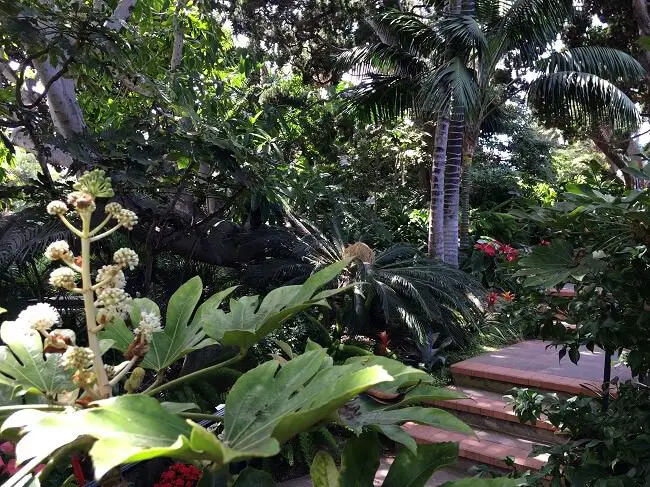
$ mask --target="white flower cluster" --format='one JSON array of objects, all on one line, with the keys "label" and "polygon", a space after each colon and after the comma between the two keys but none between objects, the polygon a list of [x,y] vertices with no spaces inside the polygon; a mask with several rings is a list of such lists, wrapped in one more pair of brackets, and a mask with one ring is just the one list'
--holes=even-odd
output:
[{"label": "white flower cluster", "polygon": [[55,200],[48,204],[46,209],[48,214],[55,216],[58,215],[65,215],[68,211],[68,205],[64,202],[59,200]]},{"label": "white flower cluster", "polygon": [[91,366],[94,359],[94,352],[89,348],[83,347],[69,346],[60,358],[60,363],[65,369],[72,370],[82,370]]},{"label": "white flower cluster", "polygon": [[56,269],[52,271],[49,278],[49,282],[52,286],[66,289],[71,290],[75,287],[77,278],[77,273],[73,270],[67,267],[62,267]]},{"label": "white flower cluster", "polygon": [[56,309],[50,305],[45,303],[39,303],[28,307],[19,314],[17,318],[16,323],[25,328],[41,331],[47,331],[61,321],[60,315]]},{"label": "white flower cluster", "polygon": [[128,230],[132,230],[137,223],[138,219],[137,215],[132,211],[127,209],[122,209],[118,212],[113,214],[113,216],[118,222],[120,224]]},{"label": "white flower cluster", "polygon": [[45,252],[46,258],[52,261],[61,260],[67,260],[71,259],[73,255],[71,251],[67,242],[62,240],[60,240],[51,243],[47,248]]},{"label": "white flower cluster", "polygon": [[123,209],[122,205],[116,202],[112,202],[107,204],[106,205],[104,211],[108,214],[114,216],[121,212]]},{"label": "white flower cluster", "polygon": [[148,340],[151,338],[152,334],[158,332],[162,331],[160,317],[154,313],[150,312],[143,311],[140,317],[140,321],[134,331],[137,334],[143,335]]},{"label": "white flower cluster", "polygon": [[126,279],[124,274],[120,267],[115,265],[106,265],[98,270],[96,278],[96,283],[104,283],[101,287],[124,289],[126,285]]},{"label": "white flower cluster", "polygon": [[131,296],[122,289],[109,287],[105,288],[99,288],[97,291],[97,299],[94,303],[96,307],[101,308],[99,317],[101,322],[103,320],[110,321],[114,317],[125,318],[130,309]]},{"label": "white flower cluster", "polygon": [[131,249],[127,248],[119,248],[114,254],[113,259],[116,264],[122,267],[127,267],[132,271],[139,263],[139,258],[136,252]]}]

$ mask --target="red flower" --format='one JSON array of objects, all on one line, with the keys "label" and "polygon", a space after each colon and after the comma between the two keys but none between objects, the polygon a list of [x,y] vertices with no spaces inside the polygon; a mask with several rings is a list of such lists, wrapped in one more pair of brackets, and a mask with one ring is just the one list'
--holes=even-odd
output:
[{"label": "red flower", "polygon": [[503,245],[500,249],[500,251],[505,257],[508,262],[511,262],[519,258],[519,251],[511,246],[509,245]]},{"label": "red flower", "polygon": [[486,255],[493,257],[496,255],[496,250],[494,246],[493,246],[489,243],[476,243],[474,247],[474,248],[478,250]]},{"label": "red flower", "polygon": [[12,457],[15,453],[15,447],[12,442],[7,441],[6,442],[0,443],[0,452],[6,455],[12,455]]},{"label": "red flower", "polygon": [[158,482],[154,484],[154,487],[194,487],[201,477],[201,470],[194,466],[178,463],[170,466],[166,471],[162,473]]},{"label": "red flower", "polygon": [[488,307],[491,307],[495,305],[497,301],[498,297],[498,293],[494,292],[496,291],[491,291],[488,296],[487,301]]},{"label": "red flower", "polygon": [[544,246],[548,246],[550,245],[550,241],[543,239],[540,240],[540,245]]},{"label": "red flower", "polygon": [[511,292],[509,291],[505,291],[507,292],[503,292],[501,296],[505,301],[511,302],[515,299],[515,295]]},{"label": "red flower", "polygon": [[388,333],[386,332],[388,331],[383,331],[378,333],[378,337],[382,345],[386,346],[387,347],[388,346],[390,342]]}]

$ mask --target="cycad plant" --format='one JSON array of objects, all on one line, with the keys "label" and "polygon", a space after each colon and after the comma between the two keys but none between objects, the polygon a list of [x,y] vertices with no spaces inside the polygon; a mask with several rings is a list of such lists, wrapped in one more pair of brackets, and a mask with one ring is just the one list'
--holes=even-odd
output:
[{"label": "cycad plant", "polygon": [[[434,121],[451,112],[451,107],[463,106],[464,123],[463,162],[468,171],[480,135],[492,126],[506,103],[523,98],[539,117],[549,124],[584,132],[603,125],[615,131],[634,129],[640,122],[638,108],[619,87],[627,83],[637,83],[646,74],[640,64],[631,56],[615,49],[593,46],[555,51],[553,45],[574,8],[572,0],[464,0],[463,15],[452,14],[450,10],[430,8],[418,13],[401,10],[386,10],[370,21],[380,40],[377,44],[358,47],[342,58],[342,62],[364,74],[365,80],[347,94],[350,98],[349,108],[377,119],[410,113],[420,119],[424,128],[431,133]],[[431,215],[429,253],[455,266],[458,260],[458,220],[447,218],[445,228],[440,228],[441,216]],[[444,139],[437,136],[432,147],[434,154],[433,179],[441,169],[434,164],[441,156],[434,151],[443,149]],[[462,233],[466,233],[468,224],[468,190],[463,193]],[[432,180],[432,212],[441,212],[439,197]],[[460,184],[457,177],[445,178],[448,185]],[[456,194],[454,188],[446,188],[446,194]],[[470,180],[467,173],[463,179],[468,185]]]},{"label": "cycad plant", "polygon": [[338,285],[342,287],[357,282],[351,304],[339,302],[343,323],[348,333],[376,338],[382,332],[386,331],[394,348],[405,348],[409,352],[416,352],[420,348],[427,345],[430,333],[440,333],[442,337],[450,337],[455,345],[461,346],[467,343],[469,332],[480,324],[485,291],[480,284],[467,274],[437,260],[431,259],[410,245],[398,244],[385,250],[376,252],[363,242],[348,244],[338,231],[333,232],[335,236],[327,236],[308,223],[296,221],[302,233],[301,239],[305,244],[301,262],[284,260],[279,262],[267,261],[249,268],[248,280],[258,285],[268,281],[301,282],[312,272],[344,258],[353,260],[339,279]]}]

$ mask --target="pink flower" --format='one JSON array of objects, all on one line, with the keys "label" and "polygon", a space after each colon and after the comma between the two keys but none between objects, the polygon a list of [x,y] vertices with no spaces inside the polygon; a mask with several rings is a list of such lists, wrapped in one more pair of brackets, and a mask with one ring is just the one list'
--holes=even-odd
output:
[{"label": "pink flower", "polygon": [[486,255],[493,257],[496,255],[496,249],[489,243],[478,243],[473,247]]},{"label": "pink flower", "polygon": [[548,246],[550,245],[550,241],[543,239],[540,240],[540,245],[544,246]]},{"label": "pink flower", "polygon": [[487,301],[488,307],[493,307],[497,302],[498,297],[498,293],[494,291],[492,291],[488,294],[488,298]]},{"label": "pink flower", "polygon": [[12,455],[12,457],[15,453],[15,448],[14,444],[8,441],[1,443],[0,444],[0,452],[6,455]]}]

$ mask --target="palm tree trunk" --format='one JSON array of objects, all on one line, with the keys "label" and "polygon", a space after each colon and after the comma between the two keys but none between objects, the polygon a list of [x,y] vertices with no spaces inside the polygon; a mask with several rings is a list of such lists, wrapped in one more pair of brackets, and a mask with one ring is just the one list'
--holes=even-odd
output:
[{"label": "palm tree trunk", "polygon": [[[461,213],[460,224],[460,248],[463,253],[468,250],[470,245],[469,236],[469,222],[470,204],[471,182],[471,172],[473,157],[476,145],[478,130],[470,130],[468,126],[465,127],[465,137],[463,149],[463,153],[460,196]],[[462,15],[471,16],[475,16],[475,0],[463,0],[461,11]],[[469,134],[471,132],[477,135]]]},{"label": "palm tree trunk", "polygon": [[458,256],[460,185],[463,147],[464,119],[464,108],[456,103],[452,102],[452,114],[449,126],[449,132],[447,148],[447,160],[445,170],[444,213],[444,262],[457,269],[459,263]]},{"label": "palm tree trunk", "polygon": [[432,166],[430,182],[430,188],[431,194],[429,204],[428,239],[428,255],[433,258],[443,260],[444,256],[444,210],[445,194],[444,189],[447,153],[448,138],[450,123],[449,117],[445,114],[442,114],[438,117],[432,149]]},{"label": "palm tree trunk", "polygon": [[461,181],[461,198],[460,236],[460,243],[461,253],[466,251],[470,248],[469,229],[470,199],[471,189],[471,173],[474,153],[476,146],[476,139],[470,135],[470,130],[466,128],[465,144],[463,151],[463,159]]}]

